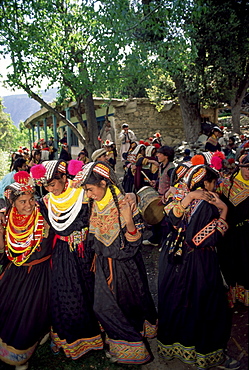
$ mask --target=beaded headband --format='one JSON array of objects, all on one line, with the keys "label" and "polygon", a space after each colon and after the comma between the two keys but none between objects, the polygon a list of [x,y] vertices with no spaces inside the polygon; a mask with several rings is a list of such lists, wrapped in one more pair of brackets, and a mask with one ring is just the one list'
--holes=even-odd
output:
[{"label": "beaded headband", "polygon": [[194,186],[194,185],[201,181],[206,175],[208,171],[210,171],[217,175],[218,178],[219,173],[218,171],[206,165],[196,165],[198,166],[194,166],[189,169],[184,177],[184,181],[189,189],[190,191]]},{"label": "beaded headband", "polygon": [[170,181],[170,185],[173,186],[177,183],[179,182],[179,180],[183,178],[183,177],[190,168],[192,165],[192,163],[190,162],[183,162],[185,163],[180,163],[172,172]]},{"label": "beaded headband", "polygon": [[239,161],[238,166],[241,167],[248,167],[249,165],[249,154],[246,154],[242,155],[239,159]]},{"label": "beaded headband", "polygon": [[107,163],[99,161],[100,162],[91,162],[83,166],[83,169],[77,174],[73,180],[73,182],[72,186],[78,188],[76,187],[82,186],[88,183],[90,177],[93,172],[98,174],[106,179],[108,179],[111,183],[115,185],[123,192],[123,189],[117,176],[113,170]]},{"label": "beaded headband", "polygon": [[35,191],[34,187],[32,183],[32,180],[29,174],[25,171],[18,171],[14,176],[14,180],[16,181],[5,188],[4,194],[5,198],[10,199],[12,193],[14,196],[18,196],[22,194],[28,193],[32,193]]},{"label": "beaded headband", "polygon": [[40,186],[42,185],[47,186],[48,182],[52,180],[57,173],[67,174],[67,165],[65,161],[63,160],[51,160],[49,161],[45,161],[41,164],[33,166],[30,171],[32,177],[36,184]]}]

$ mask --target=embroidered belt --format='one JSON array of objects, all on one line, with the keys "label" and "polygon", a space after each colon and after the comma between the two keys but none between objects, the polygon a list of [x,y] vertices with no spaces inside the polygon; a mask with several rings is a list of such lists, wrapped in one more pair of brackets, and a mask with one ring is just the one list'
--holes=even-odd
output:
[{"label": "embroidered belt", "polygon": [[56,239],[58,239],[68,242],[69,238],[68,236],[63,236],[56,234]]},{"label": "embroidered belt", "polygon": [[86,239],[88,232],[88,228],[85,228],[80,231],[75,231],[71,234],[68,236],[63,236],[56,234],[53,241],[53,247],[54,249],[57,239],[67,242],[69,246],[69,248],[71,252],[76,250],[77,248],[79,257],[84,257],[84,243]]}]

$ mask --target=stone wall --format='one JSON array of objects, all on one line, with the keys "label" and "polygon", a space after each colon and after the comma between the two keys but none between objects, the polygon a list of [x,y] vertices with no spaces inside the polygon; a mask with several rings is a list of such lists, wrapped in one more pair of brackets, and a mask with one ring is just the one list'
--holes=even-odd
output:
[{"label": "stone wall", "polygon": [[[161,133],[163,144],[173,146],[181,143],[181,141],[185,139],[181,114],[179,106],[172,102],[165,104],[162,110],[159,113],[155,105],[151,103],[148,99],[131,99],[133,100],[128,100],[116,105],[114,115],[115,123],[115,127],[117,135],[121,132],[121,128],[124,123],[128,124],[130,129],[136,134],[138,140],[145,140],[152,136],[157,132]],[[117,146],[119,143],[117,139]]]}]

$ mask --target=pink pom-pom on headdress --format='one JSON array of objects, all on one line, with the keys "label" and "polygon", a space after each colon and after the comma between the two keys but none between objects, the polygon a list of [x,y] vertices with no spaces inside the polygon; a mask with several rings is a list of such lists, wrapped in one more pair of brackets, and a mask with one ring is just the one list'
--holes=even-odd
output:
[{"label": "pink pom-pom on headdress", "polygon": [[215,151],[212,157],[218,157],[222,160],[226,159],[225,158],[225,157],[224,153],[220,151],[216,151],[216,153]]},{"label": "pink pom-pom on headdress", "polygon": [[220,170],[222,167],[222,159],[218,156],[217,155],[215,156],[216,155],[212,156],[210,165],[217,170]]},{"label": "pink pom-pom on headdress", "polygon": [[35,166],[31,167],[30,171],[33,178],[34,179],[40,179],[44,177],[46,173],[46,167],[41,164],[37,164],[39,165],[33,165]]},{"label": "pink pom-pom on headdress", "polygon": [[26,171],[20,171],[16,173],[15,172],[13,179],[14,177],[15,182],[18,182],[20,184],[28,184],[29,180],[30,180],[30,176],[28,172]]},{"label": "pink pom-pom on headdress", "polygon": [[70,160],[68,164],[68,173],[71,175],[75,176],[78,172],[82,170],[83,162],[78,160]]}]

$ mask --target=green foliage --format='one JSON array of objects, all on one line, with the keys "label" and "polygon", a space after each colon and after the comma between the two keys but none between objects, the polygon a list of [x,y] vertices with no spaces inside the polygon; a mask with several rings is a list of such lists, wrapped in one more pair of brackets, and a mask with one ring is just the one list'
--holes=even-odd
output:
[{"label": "green foliage", "polygon": [[10,168],[11,160],[10,154],[11,153],[0,150],[0,164],[1,162],[0,171],[0,180],[9,172]]},{"label": "green foliage", "polygon": [[4,112],[2,104],[0,100],[0,150],[4,152],[9,152],[14,151],[20,146],[25,146],[29,147],[29,143],[28,130],[23,128],[19,130],[13,123],[10,117],[10,115]]},{"label": "green foliage", "polygon": [[142,368],[138,365],[131,365],[111,364],[109,360],[106,357],[104,351],[92,351],[75,361],[70,359],[66,358],[65,354],[61,351],[59,355],[53,356],[50,349],[49,343],[48,342],[43,345],[38,347],[37,351],[35,353],[30,362],[30,370],[61,370],[68,369],[66,370],[80,369],[91,370],[89,369],[104,370],[137,370]]}]

